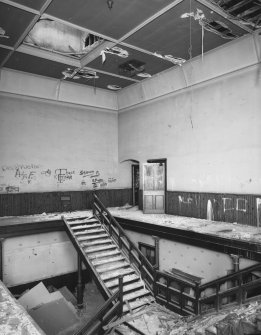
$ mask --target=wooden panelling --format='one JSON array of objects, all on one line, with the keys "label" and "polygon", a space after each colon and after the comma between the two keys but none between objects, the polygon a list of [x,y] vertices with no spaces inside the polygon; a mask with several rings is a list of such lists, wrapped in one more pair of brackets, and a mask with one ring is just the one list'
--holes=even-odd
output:
[{"label": "wooden panelling", "polygon": [[166,213],[169,214],[206,219],[207,219],[207,208],[209,201],[211,202],[214,221],[234,222],[253,226],[257,226],[257,217],[258,213],[257,204],[257,198],[261,199],[261,195],[247,195],[206,193],[167,191],[167,204]]},{"label": "wooden panelling", "polygon": [[[66,192],[56,192],[34,193],[8,194],[0,194],[0,216],[12,216],[36,214],[69,211],[91,209],[93,200],[93,191],[71,191]],[[131,204],[131,189],[112,189],[108,190],[97,190],[96,193],[99,196],[106,206],[112,207],[125,205],[127,203]]]}]

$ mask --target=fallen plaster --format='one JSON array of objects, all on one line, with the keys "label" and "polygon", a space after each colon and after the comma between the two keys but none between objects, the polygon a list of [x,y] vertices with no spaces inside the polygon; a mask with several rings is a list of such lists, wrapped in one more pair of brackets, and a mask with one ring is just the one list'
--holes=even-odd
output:
[{"label": "fallen plaster", "polygon": [[23,307],[15,300],[9,291],[0,280],[0,334],[3,335],[46,335],[35,322],[27,313]]},{"label": "fallen plaster", "polygon": [[261,243],[261,228],[241,224],[224,222],[217,221],[213,221],[188,217],[164,214],[145,214],[136,206],[134,207],[126,205],[128,206],[108,208],[112,215],[116,217],[129,219],[142,222],[152,223],[156,225],[165,226],[191,231],[208,235],[223,237],[238,240],[243,240],[248,241],[257,242]]},{"label": "fallen plaster", "polygon": [[128,326],[123,322],[126,322],[134,327],[144,335],[212,335],[216,334],[229,335],[252,334],[260,334],[260,330],[261,308],[261,302],[260,300],[238,307],[230,307],[230,309],[225,309],[219,312],[210,313],[198,316],[183,317],[175,313],[156,303],[152,303],[151,305],[140,310],[132,314],[129,314],[108,325],[105,329],[111,329],[110,335],[118,334],[118,330],[123,334],[136,334],[135,332],[131,332]]}]

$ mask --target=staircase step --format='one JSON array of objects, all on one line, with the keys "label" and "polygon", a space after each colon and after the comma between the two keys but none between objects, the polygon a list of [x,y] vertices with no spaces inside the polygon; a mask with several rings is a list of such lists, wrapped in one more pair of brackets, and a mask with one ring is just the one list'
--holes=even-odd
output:
[{"label": "staircase step", "polygon": [[121,261],[125,260],[125,256],[124,258],[121,254],[118,255],[114,257],[111,257],[100,260],[101,259],[95,260],[93,260],[92,263],[94,266],[104,265],[102,264],[108,264],[114,262]]},{"label": "staircase step", "polygon": [[[95,230],[87,230],[85,229],[80,231],[74,232],[75,237],[76,236],[87,235],[87,234],[91,236],[93,236],[93,234],[99,234],[99,236],[102,232],[103,234],[105,233],[103,229]],[[106,236],[108,236],[107,233]]]},{"label": "staircase step", "polygon": [[[126,292],[131,291],[137,289],[137,290],[143,288],[144,288],[144,283],[141,281],[136,281],[136,282],[126,285],[123,286],[123,292]],[[113,289],[112,288],[112,292],[115,293],[118,289],[118,287],[117,287]]]},{"label": "staircase step", "polygon": [[80,224],[87,223],[96,223],[100,222],[96,219],[91,219],[85,218],[87,219],[78,220],[80,219],[70,219],[68,220],[67,218],[67,223],[70,225]]},{"label": "staircase step", "polygon": [[103,252],[103,251],[95,253],[95,254],[89,256],[89,259],[93,261],[94,260],[103,260],[107,259],[107,258],[112,256],[121,255],[121,253],[118,249],[114,249],[116,250],[108,251]]},{"label": "staircase step", "polygon": [[[123,278],[123,284],[128,283],[134,281],[136,281],[140,279],[136,274],[131,274],[129,275],[125,275]],[[117,286],[118,286],[119,282],[118,278],[114,279],[113,279],[106,282],[105,284],[107,288],[111,288]]]},{"label": "staircase step", "polygon": [[87,247],[96,245],[111,244],[112,242],[109,238],[107,239],[101,239],[91,242],[87,242],[84,240],[79,240],[79,242],[81,242],[83,247]]},{"label": "staircase step", "polygon": [[[131,267],[127,268],[115,270],[101,274],[101,276],[100,276],[103,281],[109,280],[113,278],[117,278],[122,275],[122,276],[135,273],[135,272]],[[105,284],[106,286],[106,283]]]},{"label": "staircase step", "polygon": [[86,224],[82,225],[73,226],[70,228],[74,231],[82,229],[85,229],[89,231],[90,230],[101,227],[101,224]]},{"label": "staircase step", "polygon": [[107,234],[103,232],[102,234],[90,235],[89,236],[88,232],[86,236],[86,232],[84,236],[79,235],[81,236],[77,237],[78,241],[84,241],[97,239],[98,240],[104,238],[108,238],[108,235]]},{"label": "staircase step", "polygon": [[[147,298],[136,300],[137,301],[133,301],[129,303],[131,310],[134,310],[138,308],[146,305],[151,303],[156,300],[152,297],[145,297]],[[123,312],[125,313],[130,311],[127,305],[128,304],[124,304],[123,308]]]},{"label": "staircase step", "polygon": [[99,246],[99,245],[95,247],[96,246],[92,247],[88,247],[90,248],[86,247],[84,248],[84,252],[89,255],[90,253],[94,253],[102,251],[110,250],[114,249],[118,250],[116,246],[116,245],[111,244],[110,246],[109,244],[104,246]]},{"label": "staircase step", "polygon": [[130,266],[129,263],[123,261],[121,262],[117,262],[106,265],[97,266],[96,269],[96,270],[98,273],[102,273],[114,270],[116,270],[121,268],[125,268]]},{"label": "staircase step", "polygon": [[148,290],[143,288],[143,289],[132,292],[128,294],[123,295],[123,301],[130,300],[136,300],[136,299],[146,295],[150,294],[150,290],[149,292]]}]

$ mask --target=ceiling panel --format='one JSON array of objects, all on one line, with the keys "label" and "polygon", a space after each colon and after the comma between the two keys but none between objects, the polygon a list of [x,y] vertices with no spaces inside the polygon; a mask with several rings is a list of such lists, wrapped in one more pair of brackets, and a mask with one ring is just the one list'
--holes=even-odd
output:
[{"label": "ceiling panel", "polygon": [[105,74],[97,72],[97,76],[100,78],[94,79],[93,78],[89,79],[81,78],[77,80],[67,78],[66,81],[68,81],[76,83],[95,87],[104,89],[108,89],[108,85],[115,85],[120,88],[123,88],[128,86],[134,83],[134,82],[123,78],[115,77]]},{"label": "ceiling panel", "polygon": [[1,44],[9,46],[14,46],[22,34],[34,17],[34,15],[22,10],[4,3],[0,3],[0,27],[5,31],[5,35],[10,38],[1,38]]},{"label": "ceiling panel", "polygon": [[[90,63],[89,62],[88,66],[96,69],[101,70],[115,74],[134,78],[132,79],[140,80],[144,78],[137,76],[138,73],[147,73],[153,75],[164,70],[169,68],[173,66],[172,62],[162,60],[155,56],[140,52],[134,49],[128,48],[124,46],[118,45],[115,47],[119,47],[128,52],[129,55],[128,58],[122,58],[117,55],[111,54],[105,54],[106,60],[102,64],[102,57],[100,56]],[[135,61],[139,62],[144,64],[140,72],[138,71],[129,72],[121,70],[123,69],[122,65],[127,62],[132,62],[135,66]]]},{"label": "ceiling panel", "polygon": [[6,57],[11,51],[7,49],[3,48],[0,48],[0,64],[4,61]]},{"label": "ceiling panel", "polygon": [[59,18],[95,31],[101,34],[117,39],[126,34],[130,30],[164,7],[173,2],[172,0],[114,0],[113,9],[109,9],[105,0],[53,0],[46,12],[49,14]]},{"label": "ceiling panel", "polygon": [[241,36],[246,33],[245,31],[222,17],[196,1],[185,0],[177,6],[153,21],[128,38],[125,42],[143,48],[152,52],[156,52],[164,55],[169,54],[178,57],[189,59],[191,49],[192,58],[200,54],[202,49],[202,44],[205,52],[230,41],[229,39],[225,39],[214,33],[204,29],[204,33],[203,44],[202,41],[202,27],[199,23],[199,20],[195,20],[194,17],[181,18],[181,16],[187,13],[196,13],[198,9],[202,10],[207,20],[211,22],[213,20],[225,23],[236,35]]},{"label": "ceiling panel", "polygon": [[40,10],[42,6],[43,6],[46,1],[47,0],[13,0],[13,2],[17,3],[24,6],[32,8],[38,10]]},{"label": "ceiling panel", "polygon": [[34,74],[46,76],[54,78],[63,78],[62,72],[68,67],[68,65],[48,60],[38,57],[33,56],[25,53],[15,52],[9,59],[5,65],[5,67],[10,68],[16,70],[32,73]]}]

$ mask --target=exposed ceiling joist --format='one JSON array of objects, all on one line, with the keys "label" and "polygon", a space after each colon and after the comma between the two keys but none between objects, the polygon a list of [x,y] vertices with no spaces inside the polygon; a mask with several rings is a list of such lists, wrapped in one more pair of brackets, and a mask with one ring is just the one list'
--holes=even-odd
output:
[{"label": "exposed ceiling joist", "polygon": [[104,41],[99,45],[85,55],[81,60],[81,66],[83,67],[85,66],[98,57],[104,49],[109,48],[110,48],[116,45],[114,42],[108,41]]},{"label": "exposed ceiling joist", "polygon": [[37,57],[41,57],[40,58],[46,59],[60,63],[66,64],[71,66],[80,67],[81,67],[81,65],[80,60],[67,57],[59,53],[41,49],[23,44],[17,48],[18,53],[19,52],[24,53]]},{"label": "exposed ceiling joist", "polygon": [[34,9],[18,3],[10,0],[1,0],[1,2],[12,6],[25,11],[36,15],[40,15],[40,11]]},{"label": "exposed ceiling joist", "polygon": [[223,10],[218,6],[213,4],[212,2],[205,0],[197,0],[197,1],[210,9],[214,11],[223,17],[227,19],[232,23],[236,25],[244,30],[249,33],[251,33],[253,32],[252,29],[248,28],[247,26],[243,24],[236,18],[233,20],[231,19],[231,15],[229,15]]},{"label": "exposed ceiling joist", "polygon": [[14,47],[13,47],[6,45],[0,44],[0,48],[2,48],[10,50],[14,50]]},{"label": "exposed ceiling joist", "polygon": [[153,21],[171,9],[176,6],[184,0],[175,0],[170,4],[159,11],[158,12],[147,19],[133,29],[131,30],[126,34],[121,37],[118,41],[118,43],[122,42],[123,41],[141,29],[149,23]]},{"label": "exposed ceiling joist", "polygon": [[46,1],[41,8],[37,15],[35,15],[27,27],[22,33],[14,46],[14,48],[5,58],[2,62],[0,66],[1,67],[3,67],[8,60],[16,49],[17,49],[24,39],[28,34],[35,24],[39,19],[46,9],[50,4],[53,1],[51,0],[46,0]]}]

